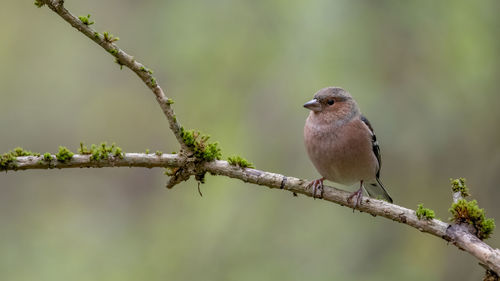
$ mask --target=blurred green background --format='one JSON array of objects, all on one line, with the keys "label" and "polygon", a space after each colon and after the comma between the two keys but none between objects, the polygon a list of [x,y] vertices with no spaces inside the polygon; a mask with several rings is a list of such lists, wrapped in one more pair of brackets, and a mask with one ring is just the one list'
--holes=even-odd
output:
[{"label": "blurred green background", "polygon": [[[446,220],[451,199],[449,177],[466,177],[473,196],[492,218],[500,218],[498,175],[500,167],[500,118],[498,84],[500,72],[499,1],[256,1],[202,0],[170,1],[76,1],[66,0],[66,5],[75,15],[91,14],[97,31],[110,31],[121,38],[118,45],[155,71],[154,75],[175,103],[176,113],[184,127],[200,129],[220,142],[225,157],[241,153],[260,169],[311,179],[318,177],[303,148],[302,131],[307,112],[302,106],[319,88],[334,85],[348,88],[375,127],[383,155],[382,179],[397,204],[414,209],[419,202],[436,211],[438,217]],[[112,168],[11,172],[0,175],[0,280],[479,280],[484,272],[475,259],[440,240],[400,224],[363,214],[333,204],[220,177],[208,176],[200,198],[194,179],[168,190],[164,188],[167,179],[162,169]],[[38,9],[29,1],[9,1],[2,4],[0,32],[0,150],[5,152],[17,146],[40,152],[56,152],[59,144],[76,150],[80,143],[116,142],[127,152],[179,150],[153,95],[130,70],[120,70],[111,56],[46,8]],[[487,241],[498,248],[498,234]]]}]

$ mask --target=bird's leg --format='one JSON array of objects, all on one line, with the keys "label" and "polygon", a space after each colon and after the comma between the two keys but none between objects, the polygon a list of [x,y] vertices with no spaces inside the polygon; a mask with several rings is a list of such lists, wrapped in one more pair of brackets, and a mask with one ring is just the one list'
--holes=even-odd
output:
[{"label": "bird's leg", "polygon": [[353,208],[353,212],[357,207],[361,205],[361,203],[363,195],[363,180],[361,180],[360,183],[360,188],[356,191],[351,194],[348,198],[347,200],[348,202],[352,200],[354,196],[355,198],[356,196],[356,200],[354,203]]},{"label": "bird's leg", "polygon": [[313,199],[315,199],[317,190],[320,190],[320,197],[317,198],[323,198],[323,182],[325,179],[323,176],[322,178],[314,180],[309,183],[308,187],[312,187],[312,195]]}]

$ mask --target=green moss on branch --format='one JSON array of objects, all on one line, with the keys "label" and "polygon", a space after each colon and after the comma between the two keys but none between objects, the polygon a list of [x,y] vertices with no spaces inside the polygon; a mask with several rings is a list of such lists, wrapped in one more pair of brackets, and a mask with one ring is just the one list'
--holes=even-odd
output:
[{"label": "green moss on branch", "polygon": [[482,240],[489,238],[495,228],[495,224],[494,219],[490,218],[486,218],[484,209],[480,208],[479,207],[476,200],[468,201],[464,199],[460,199],[455,204],[454,202],[449,210],[453,216],[450,219],[456,223],[466,223],[472,225],[477,231],[477,237]]},{"label": "green moss on branch", "polygon": [[94,161],[107,160],[111,156],[123,159],[124,155],[122,149],[113,143],[108,147],[107,142],[103,142],[99,145],[92,144],[90,150],[82,141],[80,144],[80,149],[77,151],[81,154],[87,155],[91,155],[89,160]]},{"label": "green moss on branch", "polygon": [[212,161],[217,159],[221,159],[222,155],[218,142],[208,142],[210,136],[202,134],[198,131],[190,130],[186,130],[183,128],[181,128],[181,136],[185,145],[193,151],[195,157],[201,160],[206,161]]},{"label": "green moss on branch", "polygon": [[17,168],[17,157],[30,156],[36,156],[36,157],[40,156],[40,153],[36,153],[31,151],[25,150],[21,147],[17,147],[13,150],[8,152],[1,155],[0,158],[0,171],[9,170],[7,169],[12,169],[16,170]]},{"label": "green moss on branch", "polygon": [[115,42],[119,40],[119,37],[115,37],[114,35],[106,31],[104,31],[103,34],[104,40],[109,43],[111,43]]},{"label": "green moss on branch", "polygon": [[90,18],[90,14],[86,15],[88,16],[80,16],[78,17],[82,23],[88,26],[94,24],[94,21],[91,21]]},{"label": "green moss on branch", "polygon": [[458,178],[456,179],[450,179],[451,187],[452,185],[452,190],[454,193],[459,192],[461,193],[461,196],[465,198],[465,197],[470,196],[469,190],[465,183],[467,179],[463,178]]},{"label": "green moss on branch", "polygon": [[[449,219],[458,224],[467,223],[475,228],[477,237],[482,240],[490,237],[495,227],[495,221],[491,218],[486,218],[484,209],[480,208],[479,207],[476,200],[469,201],[462,198],[453,203],[449,210],[453,216]],[[453,193],[461,192],[461,197],[466,197],[470,195],[469,190],[465,184],[466,180],[465,178],[458,178],[456,179],[450,179],[450,183],[452,188]]]},{"label": "green moss on branch", "polygon": [[423,207],[423,204],[419,204],[417,210],[416,209],[416,214],[419,220],[423,219],[428,220],[435,218],[435,213],[433,210],[426,208]]},{"label": "green moss on branch", "polygon": [[51,153],[47,152],[45,154],[44,152],[43,159],[43,160],[47,162],[51,162],[53,158],[52,157]]},{"label": "green moss on branch", "polygon": [[35,0],[34,3],[34,5],[38,7],[39,8],[43,7],[45,4],[43,1],[39,0]]},{"label": "green moss on branch", "polygon": [[72,152],[67,148],[63,146],[59,146],[59,151],[56,155],[56,159],[60,162],[62,163],[66,163],[70,161],[74,155],[74,153]]},{"label": "green moss on branch", "polygon": [[253,164],[245,159],[238,155],[233,156],[227,158],[228,162],[231,165],[238,166],[242,168],[254,168]]}]

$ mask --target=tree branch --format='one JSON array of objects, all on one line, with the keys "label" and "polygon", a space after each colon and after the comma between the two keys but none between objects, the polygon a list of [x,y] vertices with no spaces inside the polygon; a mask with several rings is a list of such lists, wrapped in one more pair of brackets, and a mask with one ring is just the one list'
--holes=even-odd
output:
[{"label": "tree branch", "polygon": [[116,58],[118,63],[127,67],[139,76],[146,85],[154,94],[158,103],[168,120],[170,128],[174,134],[182,149],[187,152],[190,150],[185,144],[181,135],[181,127],[177,119],[171,104],[173,103],[171,99],[168,99],[159,85],[155,77],[152,76],[152,71],[136,60],[113,43],[116,39],[110,39],[82,22],[79,18],[70,13],[63,5],[63,1],[59,0],[44,0],[40,2],[45,3],[48,7],[60,16],[67,22],[90,39],[99,45]]},{"label": "tree branch", "polygon": [[[169,154],[158,155],[152,154],[126,153],[120,157],[110,156],[106,159],[95,161],[91,160],[90,155],[74,155],[71,159],[64,163],[57,161],[55,155],[51,156],[52,160],[47,161],[42,157],[28,156],[16,158],[16,164],[6,170],[17,170],[84,167],[119,167],[123,166],[134,167],[170,167],[182,169],[182,173],[179,177],[179,181],[188,179],[192,175],[198,175],[206,172],[238,179],[242,181],[272,188],[282,189],[312,197],[312,192],[309,186],[309,181],[254,169],[240,167],[232,165],[225,161],[216,161],[206,162],[184,154],[177,155]],[[357,209],[375,216],[381,216],[408,225],[417,229],[448,241],[477,258],[485,267],[500,274],[500,251],[491,247],[469,232],[465,225],[451,225],[436,219],[419,219],[414,210],[409,209],[382,201],[365,197]],[[69,23],[114,56],[119,64],[126,66],[136,73],[153,92],[169,123],[170,127],[184,151],[191,151],[184,142],[181,133],[181,128],[176,119],[171,103],[147,68],[115,45],[112,40],[96,32],[64,8],[62,0],[37,0],[37,5],[45,4]],[[332,187],[324,186],[323,199],[343,206],[351,206],[348,198],[352,193]]]},{"label": "tree branch", "polygon": [[134,153],[124,153],[121,157],[110,155],[105,159],[96,161],[91,159],[92,156],[88,154],[74,154],[70,160],[66,162],[61,162],[56,160],[56,155],[50,155],[50,161],[47,161],[44,156],[29,156],[17,157],[16,164],[8,167],[7,170],[15,171],[16,170],[20,170],[66,168],[89,168],[118,167],[142,167],[146,168],[163,167],[180,167],[184,165],[188,162],[185,157],[183,158],[176,154],[164,154],[158,155],[154,154]]},{"label": "tree branch", "polygon": [[[125,153],[122,158],[109,155],[108,159],[96,161],[91,160],[91,155],[75,154],[70,160],[64,163],[57,161],[55,155],[51,155],[52,161],[46,161],[43,156],[33,156],[17,157],[16,166],[11,167],[7,170],[50,169],[56,168],[113,167],[144,167],[148,168],[161,167],[183,168],[191,175],[204,172],[209,172],[215,175],[220,175],[271,188],[280,189],[312,197],[312,189],[308,187],[310,181],[255,169],[238,167],[230,164],[226,161],[198,162],[194,158],[176,154],[161,154]],[[357,209],[375,216],[379,216],[408,225],[417,229],[443,239],[452,243],[460,249],[468,252],[493,271],[500,272],[500,251],[491,247],[472,234],[460,225],[451,225],[436,219],[428,220],[418,218],[413,210],[371,198],[364,197]],[[350,208],[351,204],[347,199],[352,193],[329,186],[324,186],[323,199]]]}]

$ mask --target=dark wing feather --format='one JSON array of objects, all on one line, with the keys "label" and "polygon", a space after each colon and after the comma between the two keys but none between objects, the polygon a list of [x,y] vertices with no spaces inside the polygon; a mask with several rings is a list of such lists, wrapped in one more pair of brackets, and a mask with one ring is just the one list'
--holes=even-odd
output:
[{"label": "dark wing feather", "polygon": [[372,148],[375,155],[377,159],[379,166],[378,164],[378,169],[376,175],[377,179],[379,178],[381,166],[381,158],[380,147],[379,147],[377,139],[372,126],[368,119],[365,116],[361,115],[361,120],[367,125],[370,130],[372,134]]},{"label": "dark wing feather", "polygon": [[383,185],[380,180],[381,158],[380,148],[377,141],[376,136],[370,122],[365,116],[361,115],[361,119],[367,126],[370,130],[372,135],[372,148],[374,155],[375,155],[379,165],[376,174],[376,180],[378,184],[372,183],[365,187],[370,196],[377,198],[377,197],[381,197],[391,203],[394,202],[390,196]]}]

